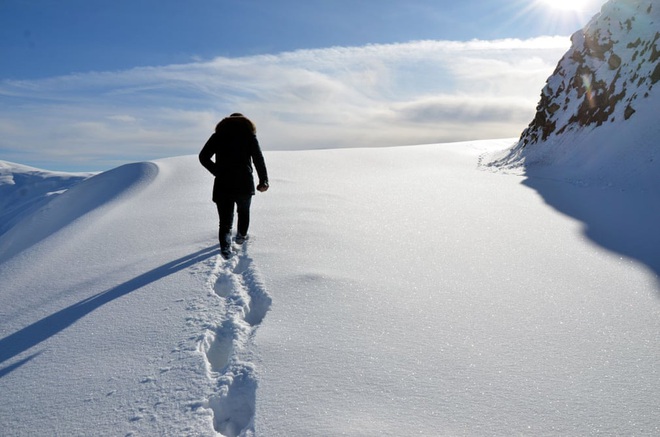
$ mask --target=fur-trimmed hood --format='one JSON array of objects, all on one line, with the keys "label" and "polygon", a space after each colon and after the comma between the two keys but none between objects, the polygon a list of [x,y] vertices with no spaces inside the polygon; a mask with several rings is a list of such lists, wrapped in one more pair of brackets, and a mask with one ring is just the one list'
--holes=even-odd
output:
[{"label": "fur-trimmed hood", "polygon": [[215,132],[217,133],[221,133],[221,131],[230,132],[235,132],[248,131],[252,134],[256,134],[256,128],[253,122],[243,115],[239,113],[234,113],[228,117],[224,118],[216,125]]}]

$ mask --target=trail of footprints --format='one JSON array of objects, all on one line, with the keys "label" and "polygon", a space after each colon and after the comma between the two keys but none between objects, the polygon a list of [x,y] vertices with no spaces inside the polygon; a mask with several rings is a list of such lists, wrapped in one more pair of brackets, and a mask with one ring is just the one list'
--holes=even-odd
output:
[{"label": "trail of footprints", "polygon": [[215,430],[226,437],[236,437],[253,428],[256,398],[257,383],[254,366],[251,361],[252,350],[251,346],[255,332],[271,306],[272,301],[244,248],[241,252],[227,261],[218,256],[208,283],[209,288],[222,302],[225,309],[225,316],[217,326],[211,326],[206,332],[200,345],[206,359],[209,378],[214,382],[214,392],[208,400],[207,407],[213,411]]}]

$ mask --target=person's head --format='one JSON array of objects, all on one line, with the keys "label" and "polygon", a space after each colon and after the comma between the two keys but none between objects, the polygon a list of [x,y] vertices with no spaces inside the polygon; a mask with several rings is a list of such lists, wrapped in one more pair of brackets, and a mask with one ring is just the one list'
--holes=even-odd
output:
[{"label": "person's head", "polygon": [[231,125],[236,126],[244,126],[249,129],[256,134],[256,127],[253,122],[243,115],[243,114],[236,112],[225,118],[218,123],[215,130],[218,133],[221,126]]}]

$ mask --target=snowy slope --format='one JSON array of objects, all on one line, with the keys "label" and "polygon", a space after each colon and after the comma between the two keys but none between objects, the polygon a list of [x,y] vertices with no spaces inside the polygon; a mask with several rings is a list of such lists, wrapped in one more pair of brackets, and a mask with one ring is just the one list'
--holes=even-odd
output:
[{"label": "snowy slope", "polygon": [[[410,147],[266,153],[273,187],[253,200],[252,241],[229,262],[220,261],[216,247],[216,213],[210,201],[211,179],[193,156],[127,165],[82,181],[0,235],[0,244],[31,239],[31,245],[12,243],[12,253],[0,260],[0,423],[3,436],[55,435],[362,436],[657,434],[658,344],[660,309],[658,276],[645,264],[613,253],[585,236],[582,223],[549,207],[524,177],[481,171],[479,156],[509,147],[513,140]],[[581,195],[616,196],[618,189],[569,186]],[[658,195],[641,198],[646,211],[658,211]],[[648,239],[658,239],[657,229],[649,229]]]},{"label": "snowy slope", "polygon": [[477,155],[493,148],[495,142],[380,150],[276,155],[277,173],[287,178],[278,190],[260,201],[276,223],[262,231],[255,246],[274,305],[256,337],[263,359],[256,419],[257,429],[270,436],[303,435],[523,435],[657,434],[656,402],[658,302],[657,277],[642,266],[602,250],[582,235],[580,223],[549,208],[536,192],[521,185],[523,178],[476,171]]},{"label": "snowy slope", "polygon": [[[141,163],[127,165],[84,181],[68,191],[0,238],[2,243],[9,237],[16,242],[40,233],[45,237],[0,265],[3,287],[0,314],[2,338],[0,345],[3,403],[1,419],[4,435],[33,435],[36,429],[47,435],[125,435],[129,432],[179,435],[196,422],[178,409],[191,409],[184,403],[199,402],[209,388],[203,369],[196,381],[194,370],[199,366],[198,357],[179,350],[188,337],[201,335],[203,329],[186,328],[185,307],[194,304],[190,291],[204,290],[204,280],[191,277],[185,268],[213,255],[210,242],[192,232],[177,232],[178,227],[191,228],[184,208],[195,201],[195,195],[188,199],[189,190],[170,180],[172,172],[166,163]],[[201,231],[203,217],[195,228]],[[153,421],[156,414],[165,421]],[[44,222],[51,228],[42,232]],[[186,172],[186,165],[175,173]],[[200,192],[198,203],[205,199]]]},{"label": "snowy slope", "polygon": [[558,174],[567,179],[584,184],[615,185],[624,188],[656,190],[660,187],[660,125],[657,121],[660,108],[660,6],[656,0],[610,0],[586,27],[572,35],[572,46],[560,61],[553,75],[549,77],[541,95],[535,118],[522,134],[518,143],[497,165],[510,167],[523,165],[528,173],[533,172],[537,176],[554,177]]},{"label": "snowy slope", "polygon": [[[34,211],[40,208],[77,183],[93,175],[89,173],[81,173],[75,174],[46,171],[5,161],[0,161],[0,235],[9,231],[12,227]],[[7,255],[9,251],[7,247],[0,246],[0,258]]]}]

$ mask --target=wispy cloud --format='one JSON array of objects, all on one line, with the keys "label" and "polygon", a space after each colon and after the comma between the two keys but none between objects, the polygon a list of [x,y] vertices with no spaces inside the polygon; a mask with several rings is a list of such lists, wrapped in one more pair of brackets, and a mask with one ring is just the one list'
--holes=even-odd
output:
[{"label": "wispy cloud", "polygon": [[340,47],[237,58],[219,58],[187,64],[133,69],[115,72],[93,72],[33,81],[5,81],[0,83],[0,159],[49,165],[53,168],[107,168],[124,162],[196,153],[210,134],[217,120],[231,112],[242,111],[256,122],[263,147],[267,150],[342,147],[387,146],[517,136],[531,119],[542,86],[569,45],[568,37],[545,37],[525,40],[472,41],[468,42],[427,41],[358,47]]}]

